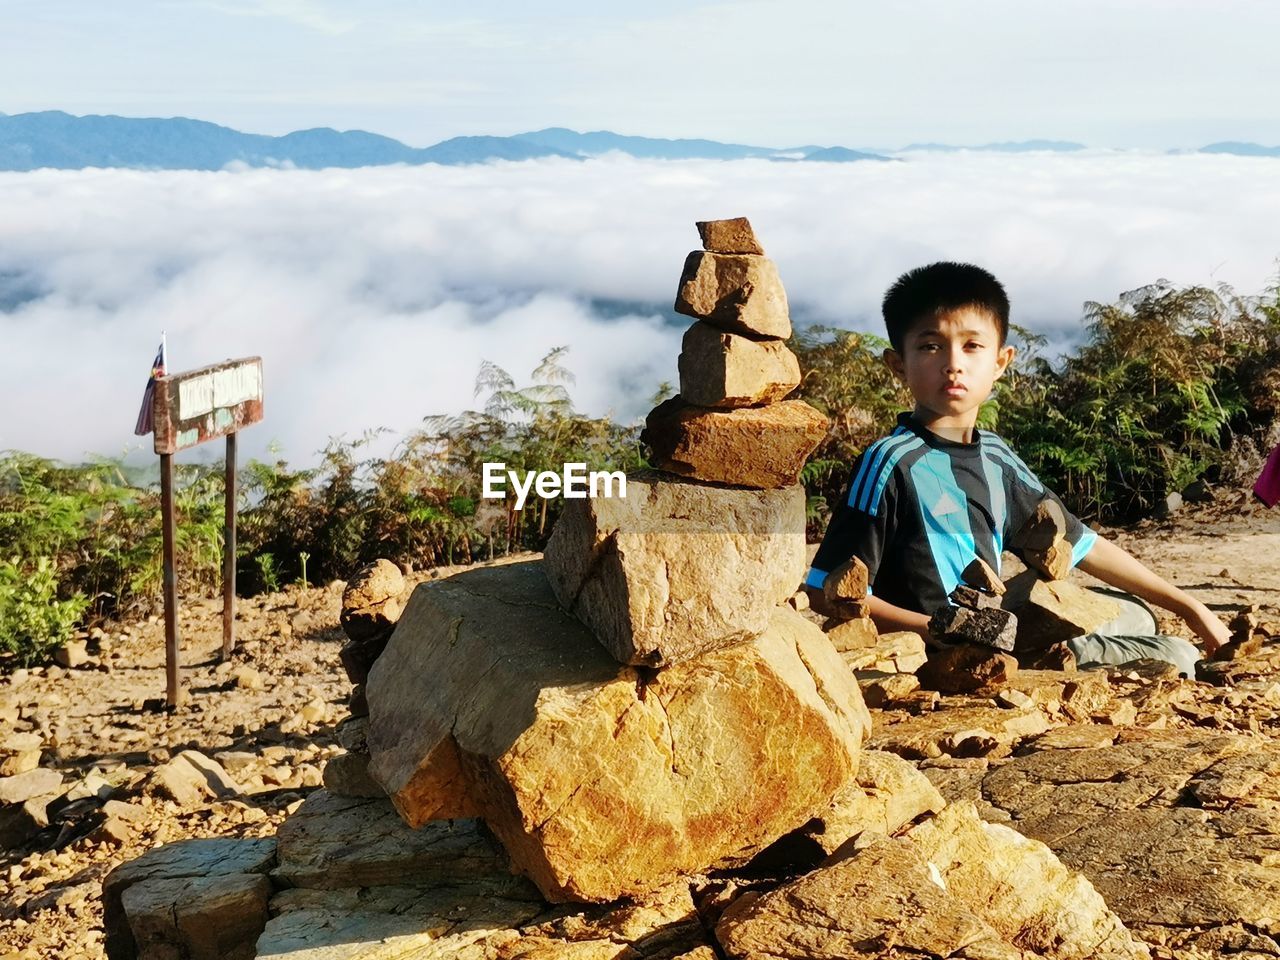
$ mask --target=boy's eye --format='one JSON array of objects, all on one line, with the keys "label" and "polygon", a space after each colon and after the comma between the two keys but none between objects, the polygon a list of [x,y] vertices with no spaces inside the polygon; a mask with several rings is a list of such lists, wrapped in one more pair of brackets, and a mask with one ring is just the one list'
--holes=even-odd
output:
[{"label": "boy's eye", "polygon": [[974,341],[972,341],[966,344],[966,349],[984,349],[984,344]]}]

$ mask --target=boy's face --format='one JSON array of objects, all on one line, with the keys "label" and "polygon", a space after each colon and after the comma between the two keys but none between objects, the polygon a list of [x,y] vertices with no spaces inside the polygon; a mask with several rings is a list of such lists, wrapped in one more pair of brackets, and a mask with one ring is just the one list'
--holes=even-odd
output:
[{"label": "boy's face", "polygon": [[976,421],[978,408],[989,397],[995,382],[1006,370],[1015,353],[1013,346],[1002,345],[996,320],[985,310],[965,307],[931,318],[924,318],[911,325],[904,336],[902,352],[887,349],[884,359],[912,393],[917,405],[917,412],[931,414],[931,419],[950,426],[971,428]]}]

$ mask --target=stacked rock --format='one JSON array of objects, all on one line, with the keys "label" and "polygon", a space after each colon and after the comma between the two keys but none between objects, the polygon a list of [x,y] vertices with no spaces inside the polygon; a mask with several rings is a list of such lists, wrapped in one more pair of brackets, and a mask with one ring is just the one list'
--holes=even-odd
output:
[{"label": "stacked rock", "polygon": [[323,773],[324,786],[332,793],[352,797],[382,796],[384,791],[368,775],[369,754],[366,740],[368,707],[365,687],[370,669],[384,650],[402,612],[401,599],[406,587],[400,568],[390,560],[378,559],[359,568],[348,581],[343,594],[339,623],[349,640],[340,651],[340,659],[353,688],[349,703],[350,715],[338,725],[337,738],[345,752],[329,759]]},{"label": "stacked rock", "polygon": [[816,816],[852,777],[871,722],[853,676],[819,628],[787,604],[805,568],[805,493],[796,480],[805,458],[824,434],[825,417],[798,401],[779,401],[799,381],[794,359],[780,339],[789,329],[783,290],[743,220],[700,225],[709,251],[691,256],[680,297],[691,302],[714,285],[698,312],[708,318],[744,317],[737,333],[708,321],[691,329],[681,361],[681,384],[699,403],[681,398],[654,411],[647,431],[661,469],[628,477],[625,497],[568,499],[541,560],[472,571],[417,588],[368,681],[370,770],[409,825],[473,815],[484,820],[521,871],[552,901],[602,901],[645,893],[716,864],[739,863]]},{"label": "stacked rock", "polygon": [[787,298],[774,264],[766,258],[746,218],[697,223],[704,249],[688,254],[676,297],[675,310],[698,320],[685,332],[679,363],[680,394],[650,412],[642,439],[652,448],[654,466],[667,472],[709,482],[773,489],[795,485],[806,459],[825,434],[827,418],[803,401],[783,399],[801,382],[797,358],[784,344],[791,332]]}]

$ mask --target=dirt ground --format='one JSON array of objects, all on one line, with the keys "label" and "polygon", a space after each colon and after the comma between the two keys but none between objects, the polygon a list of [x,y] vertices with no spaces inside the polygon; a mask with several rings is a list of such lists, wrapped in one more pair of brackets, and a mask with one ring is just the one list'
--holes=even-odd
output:
[{"label": "dirt ground", "polygon": [[[95,790],[106,780],[113,797],[127,804],[113,830],[103,830],[100,818],[68,816],[19,849],[0,851],[0,959],[103,956],[100,881],[114,866],[160,844],[189,837],[270,835],[307,794],[320,786],[324,762],[340,751],[335,739],[336,724],[346,715],[350,687],[337,657],[344,638],[338,628],[341,583],[241,600],[238,648],[230,663],[217,662],[222,629],[220,600],[185,600],[181,618],[186,705],[170,716],[148,702],[164,696],[163,625],[155,618],[141,623],[105,625],[90,641],[91,661],[74,670],[52,667],[21,671],[0,680],[0,739],[34,731],[43,739],[41,765],[61,772],[64,791],[85,780]],[[1104,532],[1171,581],[1191,592],[1226,617],[1244,605],[1280,603],[1280,509],[1268,512],[1242,492],[1221,494],[1213,502],[1187,506],[1169,519]],[[238,795],[186,806],[143,788],[152,770],[183,750],[196,750],[219,761],[238,785]],[[1172,617],[1162,624],[1168,631],[1189,635]]]}]

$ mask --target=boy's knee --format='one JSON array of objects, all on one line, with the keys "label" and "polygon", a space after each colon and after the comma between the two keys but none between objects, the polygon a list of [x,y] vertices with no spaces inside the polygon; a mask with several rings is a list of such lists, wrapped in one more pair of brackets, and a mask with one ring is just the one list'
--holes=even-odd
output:
[{"label": "boy's knee", "polygon": [[1079,667],[1117,665],[1141,659],[1161,660],[1175,665],[1182,677],[1195,678],[1196,664],[1201,658],[1200,651],[1189,641],[1184,638],[1166,635],[1120,635],[1114,636],[1090,634],[1067,641],[1068,647],[1075,656]]}]

